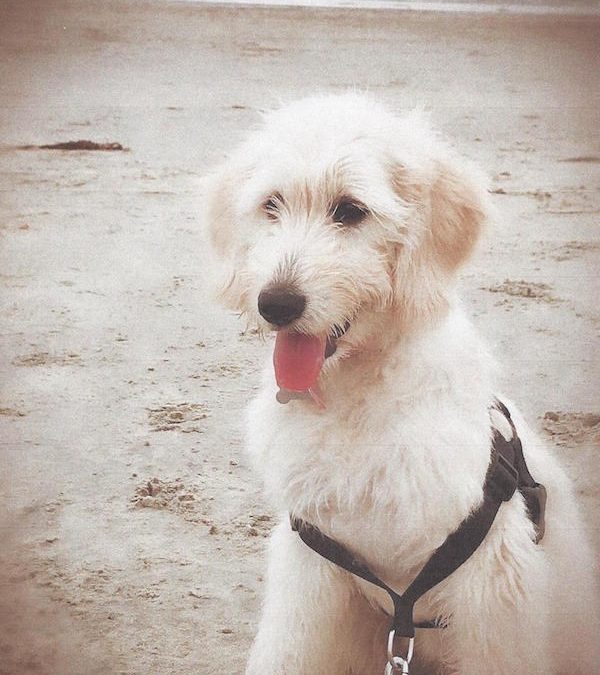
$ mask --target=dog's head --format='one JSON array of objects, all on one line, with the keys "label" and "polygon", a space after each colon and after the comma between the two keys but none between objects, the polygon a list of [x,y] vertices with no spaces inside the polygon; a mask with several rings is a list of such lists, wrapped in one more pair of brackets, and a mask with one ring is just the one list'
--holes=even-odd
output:
[{"label": "dog's head", "polygon": [[452,153],[433,133],[419,113],[397,118],[371,99],[357,94],[303,99],[266,116],[265,123],[208,181],[208,223],[210,238],[225,273],[221,296],[229,306],[245,314],[261,328],[281,328],[316,336],[328,336],[330,343],[338,341],[338,354],[345,355],[360,343],[392,328],[404,331],[440,316],[446,310],[455,272],[471,253],[487,213],[487,196],[483,177]]}]

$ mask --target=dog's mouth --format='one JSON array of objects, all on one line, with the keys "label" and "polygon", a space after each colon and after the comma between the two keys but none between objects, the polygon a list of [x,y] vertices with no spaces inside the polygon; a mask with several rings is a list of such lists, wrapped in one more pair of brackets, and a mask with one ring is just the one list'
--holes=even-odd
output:
[{"label": "dog's mouth", "polygon": [[335,323],[327,337],[326,344],[325,353],[324,355],[326,359],[333,355],[337,349],[337,340],[343,336],[347,332],[351,325],[350,321],[346,321],[343,326],[336,324]]},{"label": "dog's mouth", "polygon": [[314,336],[290,330],[280,330],[277,334],[273,359],[277,384],[282,389],[291,392],[307,392],[314,391],[323,365],[326,359],[332,356],[337,351],[337,341],[351,328],[348,320],[344,325],[335,324],[326,336]]}]

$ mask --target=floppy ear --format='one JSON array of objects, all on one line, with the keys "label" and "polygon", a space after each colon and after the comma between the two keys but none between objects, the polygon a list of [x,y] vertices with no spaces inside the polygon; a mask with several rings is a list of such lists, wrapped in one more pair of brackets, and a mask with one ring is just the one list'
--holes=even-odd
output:
[{"label": "floppy ear", "polygon": [[233,172],[226,163],[202,179],[202,194],[206,229],[212,249],[219,258],[226,258],[231,251],[230,244],[234,234],[235,222],[233,202],[234,184]]},{"label": "floppy ear", "polygon": [[405,231],[405,241],[395,249],[392,265],[394,302],[410,320],[412,326],[417,321],[437,315],[449,305],[449,279],[461,264],[467,260],[473,249],[489,211],[485,179],[462,159],[453,157],[450,152],[437,152],[434,159],[411,169],[396,165],[392,180],[394,192],[411,210],[409,223]]},{"label": "floppy ear", "polygon": [[244,250],[240,250],[237,222],[233,197],[236,189],[235,172],[226,164],[214,173],[204,178],[202,188],[206,230],[214,255],[215,287],[217,298],[232,309],[240,311],[244,293],[240,270],[242,269],[240,258]]},{"label": "floppy ear", "polygon": [[425,235],[437,261],[445,272],[453,272],[468,259],[478,239],[483,225],[488,217],[490,210],[485,178],[473,167],[461,159],[445,159],[437,162],[430,193],[430,222]]}]

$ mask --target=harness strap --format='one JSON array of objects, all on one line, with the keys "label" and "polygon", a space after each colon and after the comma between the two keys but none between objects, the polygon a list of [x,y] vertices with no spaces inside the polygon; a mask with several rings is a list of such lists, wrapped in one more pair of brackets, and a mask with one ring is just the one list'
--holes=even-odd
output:
[{"label": "harness strap", "polygon": [[518,488],[523,496],[531,521],[535,524],[536,536],[535,542],[539,543],[543,538],[545,531],[545,510],[547,499],[547,493],[545,487],[534,480],[526,464],[521,441],[518,435],[509,411],[501,401],[496,400],[494,407],[502,413],[510,424],[513,436],[509,443],[501,435],[495,432],[499,438],[494,438],[494,445],[499,451],[516,468],[518,475]]},{"label": "harness strap", "polygon": [[394,616],[392,626],[398,636],[414,637],[413,608],[418,599],[461,566],[480,545],[491,527],[502,501],[507,501],[515,492],[517,485],[517,475],[515,470],[503,461],[502,456],[497,452],[490,468],[486,482],[494,486],[491,490],[484,490],[484,499],[480,507],[464,520],[456,531],[449,535],[445,541],[434,553],[404,593],[400,595],[377,577],[346,548],[320,531],[315,526],[297,518],[292,518],[292,529],[296,530],[303,541],[312,549],[335,564],[381,588],[389,594],[394,606]]},{"label": "harness strap", "polygon": [[443,623],[429,621],[415,624],[413,620],[413,608],[418,599],[455,571],[476,551],[490,530],[502,502],[510,500],[518,488],[522,492],[537,533],[536,544],[540,541],[544,532],[544,512],[546,493],[544,486],[534,481],[526,466],[521,443],[508,410],[499,400],[494,406],[503,413],[511,425],[513,436],[508,442],[498,431],[494,430],[490,463],[483,488],[483,499],[479,507],[468,515],[455,530],[433,554],[403,594],[399,594],[381,580],[347,548],[321,532],[317,527],[301,519],[290,515],[291,528],[297,532],[304,543],[329,561],[384,590],[389,594],[394,606],[394,615],[391,629],[398,636],[413,638],[415,628],[443,627]]}]

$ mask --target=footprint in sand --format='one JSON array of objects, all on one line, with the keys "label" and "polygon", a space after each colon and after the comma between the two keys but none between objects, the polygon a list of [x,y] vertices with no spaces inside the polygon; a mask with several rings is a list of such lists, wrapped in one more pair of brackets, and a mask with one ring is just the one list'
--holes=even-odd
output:
[{"label": "footprint in sand", "polygon": [[199,423],[206,419],[209,415],[209,409],[207,405],[200,403],[190,403],[184,402],[177,404],[167,404],[156,408],[148,409],[148,416],[150,425],[153,431],[169,431],[176,430],[186,433],[203,433],[203,428]]},{"label": "footprint in sand", "polygon": [[600,445],[600,414],[596,413],[568,412],[556,411],[549,411],[544,414],[542,425],[544,429],[558,445],[585,444],[590,443],[596,445]]},{"label": "footprint in sand", "polygon": [[518,298],[531,299],[545,302],[553,304],[561,301],[551,294],[552,287],[548,284],[531,282],[520,280],[519,281],[506,279],[503,283],[492,286],[480,287],[481,289],[492,293],[496,293]]},{"label": "footprint in sand", "polygon": [[75,365],[81,365],[80,355],[76,353],[56,354],[51,354],[47,352],[34,352],[34,353],[18,357],[13,360],[13,366],[31,367],[47,365],[58,365],[62,366]]}]

